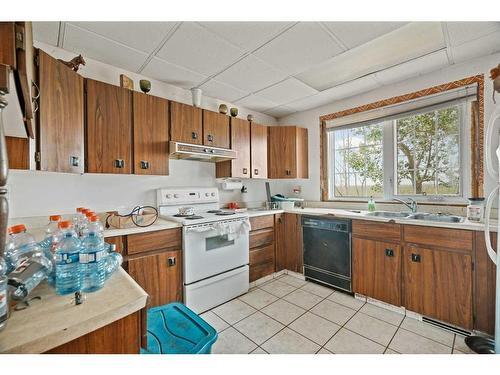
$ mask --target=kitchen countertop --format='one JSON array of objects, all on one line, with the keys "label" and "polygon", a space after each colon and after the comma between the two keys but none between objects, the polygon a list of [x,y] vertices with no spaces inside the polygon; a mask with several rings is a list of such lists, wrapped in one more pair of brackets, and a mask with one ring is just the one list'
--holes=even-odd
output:
[{"label": "kitchen countertop", "polygon": [[110,237],[127,235],[139,233],[144,233],[161,230],[176,228],[182,227],[181,223],[160,219],[158,219],[153,225],[146,227],[135,227],[131,228],[119,229],[112,228],[104,230],[104,237]]},{"label": "kitchen countertop", "polygon": [[0,332],[0,353],[41,353],[68,342],[125,317],[140,310],[146,306],[148,294],[121,268],[105,282],[105,286],[99,291],[85,294],[86,299],[81,305],[75,306],[72,302],[73,295],[60,296],[55,294],[53,289],[45,281],[32,292],[32,296],[42,296],[42,301],[33,301],[30,307],[21,311],[11,311],[11,315],[4,330]]}]

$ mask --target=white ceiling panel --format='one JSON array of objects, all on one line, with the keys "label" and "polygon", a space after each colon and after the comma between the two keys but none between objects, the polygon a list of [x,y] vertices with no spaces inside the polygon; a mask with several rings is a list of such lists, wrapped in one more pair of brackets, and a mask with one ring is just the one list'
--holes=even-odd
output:
[{"label": "white ceiling panel", "polygon": [[270,101],[261,97],[257,95],[249,95],[235,102],[235,104],[244,106],[245,107],[250,108],[256,111],[263,112],[270,109],[278,106],[278,104]]},{"label": "white ceiling panel", "polygon": [[256,56],[282,70],[292,75],[299,73],[312,66],[329,59],[343,51],[343,50],[319,24],[314,22],[300,22],[255,52]]},{"label": "white ceiling panel", "polygon": [[276,35],[288,25],[291,24],[286,22],[202,22],[199,24],[247,52],[251,51]]},{"label": "white ceiling panel", "polygon": [[451,47],[451,50],[453,57],[455,63],[459,63],[467,60],[495,53],[500,51],[500,31],[497,31],[475,40],[462,44],[458,46]]},{"label": "white ceiling panel", "polygon": [[421,57],[375,73],[375,79],[384,85],[395,83],[407,79],[413,78],[445,67],[449,65],[446,50],[442,50]]},{"label": "white ceiling panel", "polygon": [[74,52],[108,64],[126,69],[130,71],[137,72],[147,58],[147,54],[141,52],[112,41],[106,38],[101,37],[96,34],[67,23],[65,31],[63,48]]},{"label": "white ceiling panel", "polygon": [[203,81],[207,78],[207,77],[174,65],[157,58],[153,58],[143,70],[141,73],[149,77],[180,87],[187,89],[198,86]]},{"label": "white ceiling panel", "polygon": [[33,22],[33,36],[34,40],[45,43],[50,44],[56,47],[58,42],[59,26],[60,22]]},{"label": "white ceiling panel", "polygon": [[195,23],[183,23],[180,27],[157,54],[157,56],[164,60],[191,70],[208,76],[218,72],[236,61],[243,55],[242,51],[223,39]]},{"label": "white ceiling panel", "polygon": [[365,43],[405,25],[405,22],[322,22],[339,40],[345,44],[348,49],[350,49]]},{"label": "white ceiling panel", "polygon": [[160,43],[167,34],[174,26],[176,22],[71,22],[75,25],[93,32],[110,39],[126,45],[142,52],[150,53],[159,46]]},{"label": "white ceiling panel", "polygon": [[436,51],[445,47],[444,39],[440,23],[423,23],[417,22],[405,25],[396,32],[386,34],[367,43],[345,52],[297,76],[298,79],[320,91],[357,78],[410,60]]},{"label": "white ceiling panel", "polygon": [[232,102],[249,94],[250,93],[239,89],[223,83],[213,79],[212,79],[200,86],[203,91],[203,94],[216,98]]},{"label": "white ceiling panel", "polygon": [[217,80],[248,92],[255,92],[285,79],[287,75],[252,55],[249,55],[240,61],[216,76]]},{"label": "white ceiling panel", "polygon": [[447,22],[446,24],[448,29],[450,44],[454,46],[470,41],[474,40],[491,33],[496,31],[500,31],[500,22]]},{"label": "white ceiling panel", "polygon": [[285,80],[263,90],[258,92],[257,94],[262,97],[266,99],[276,103],[280,105],[288,103],[298,99],[313,95],[317,93],[318,91],[306,85],[293,77],[292,77]]},{"label": "white ceiling panel", "polygon": [[280,118],[291,114],[297,112],[294,109],[286,106],[279,106],[266,111],[265,114],[267,114],[276,118]]}]

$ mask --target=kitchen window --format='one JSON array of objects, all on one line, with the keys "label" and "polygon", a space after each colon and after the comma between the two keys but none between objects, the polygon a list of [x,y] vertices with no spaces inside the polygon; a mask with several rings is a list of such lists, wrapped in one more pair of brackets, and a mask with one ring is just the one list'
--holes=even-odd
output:
[{"label": "kitchen window", "polygon": [[476,99],[469,88],[456,92],[409,104],[401,105],[353,117],[360,120],[355,122],[345,119],[326,123],[327,148],[328,200],[365,200],[371,196],[383,200],[411,197],[420,201],[439,201],[463,203],[470,194],[470,180],[471,154],[470,150],[471,102]]}]

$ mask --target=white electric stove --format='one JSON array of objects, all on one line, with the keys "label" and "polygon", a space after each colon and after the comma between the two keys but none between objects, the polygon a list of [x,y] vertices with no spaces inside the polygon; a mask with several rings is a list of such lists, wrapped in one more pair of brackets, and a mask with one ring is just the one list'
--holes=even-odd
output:
[{"label": "white electric stove", "polygon": [[[249,235],[250,225],[247,213],[220,209],[218,188],[177,188],[175,189],[157,189],[157,203],[159,215],[162,219],[180,222],[183,226],[183,247],[184,303],[197,313],[203,312],[247,292],[249,287]],[[189,215],[179,215],[179,208],[191,208]]]}]

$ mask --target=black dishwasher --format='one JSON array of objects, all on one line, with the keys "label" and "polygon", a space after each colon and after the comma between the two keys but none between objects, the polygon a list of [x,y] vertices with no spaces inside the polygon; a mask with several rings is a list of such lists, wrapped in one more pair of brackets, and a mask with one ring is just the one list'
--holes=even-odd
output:
[{"label": "black dishwasher", "polygon": [[304,259],[304,273],[306,278],[318,281],[349,292],[352,292],[351,281],[351,220],[334,218],[302,216]]}]

